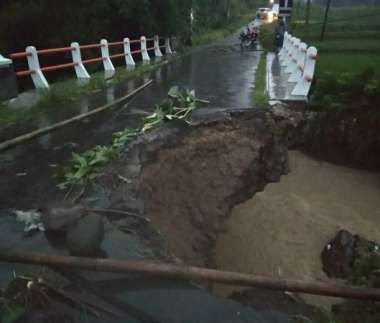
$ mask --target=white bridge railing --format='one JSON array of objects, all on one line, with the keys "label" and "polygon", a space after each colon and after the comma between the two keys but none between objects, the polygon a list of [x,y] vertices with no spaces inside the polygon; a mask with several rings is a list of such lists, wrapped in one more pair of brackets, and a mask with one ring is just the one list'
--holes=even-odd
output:
[{"label": "white bridge railing", "polygon": [[[9,60],[0,55],[1,67],[8,67],[12,70],[13,59],[27,59],[28,69],[14,72],[16,77],[31,77],[35,87],[49,89],[49,84],[45,76],[46,73],[59,70],[72,69],[78,79],[90,79],[91,77],[87,71],[85,66],[92,63],[101,62],[106,73],[107,77],[112,77],[116,71],[112,60],[124,59],[127,67],[135,66],[135,59],[141,58],[144,62],[150,61],[151,56],[159,57],[163,56],[161,49],[166,54],[172,54],[170,43],[170,39],[157,36],[150,38],[143,36],[141,38],[132,40],[125,38],[121,41],[109,42],[104,38],[97,44],[80,45],[76,42],[71,43],[68,47],[55,48],[38,50],[33,46],[29,46],[22,52],[12,53]],[[69,63],[66,56],[66,62],[57,65],[41,66],[40,59],[44,55],[69,54]],[[96,50],[99,52],[86,59],[83,59],[83,51]],[[110,56],[110,47],[119,48],[119,52]],[[135,47],[131,51],[131,45]],[[0,77],[0,87],[2,82]]]},{"label": "white bridge railing", "polygon": [[283,46],[278,55],[283,71],[289,75],[288,80],[287,78],[288,83],[296,83],[291,93],[292,96],[297,96],[308,97],[314,76],[318,49],[312,46],[308,47],[306,43],[302,42],[300,39],[293,36],[289,33],[285,31]]}]

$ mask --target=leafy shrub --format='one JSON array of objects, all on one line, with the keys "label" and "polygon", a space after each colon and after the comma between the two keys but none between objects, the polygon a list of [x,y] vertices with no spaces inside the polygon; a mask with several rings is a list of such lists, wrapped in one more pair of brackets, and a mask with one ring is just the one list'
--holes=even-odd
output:
[{"label": "leafy shrub", "polygon": [[164,121],[180,121],[187,122],[188,118],[196,107],[195,91],[182,90],[177,87],[172,87],[168,93],[168,99],[164,100],[161,104],[156,106],[155,112],[143,119],[144,126],[141,130],[136,129],[134,130],[127,128],[122,131],[114,133],[112,143],[108,146],[97,146],[80,154],[73,153],[69,166],[65,168],[62,183],[58,185],[59,188],[64,189],[70,186],[79,185],[85,185],[88,181],[97,177],[104,166],[109,162],[117,158],[128,143],[139,134],[151,129]]},{"label": "leafy shrub", "polygon": [[314,101],[315,101],[313,106],[319,108],[337,110],[358,107],[358,103],[369,105],[373,105],[380,102],[380,76],[375,73],[374,69],[370,68],[360,74],[344,73],[337,77],[335,74],[325,73],[319,78],[315,92]]}]

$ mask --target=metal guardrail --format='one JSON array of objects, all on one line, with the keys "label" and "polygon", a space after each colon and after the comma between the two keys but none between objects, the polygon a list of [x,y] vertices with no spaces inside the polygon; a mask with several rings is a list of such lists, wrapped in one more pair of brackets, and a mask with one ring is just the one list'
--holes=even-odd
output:
[{"label": "metal guardrail", "polygon": [[[134,55],[141,54],[141,58],[144,62],[150,60],[149,52],[154,51],[154,56],[158,57],[162,56],[161,48],[165,48],[165,54],[172,54],[170,43],[170,39],[156,36],[149,38],[143,36],[139,39],[128,40],[130,38],[125,38],[121,41],[116,41],[108,43],[107,39],[103,39],[97,44],[80,45],[74,41],[70,46],[65,47],[46,49],[41,49],[37,50],[34,46],[28,46],[24,52],[17,52],[10,55],[11,60],[26,58],[28,65],[28,69],[14,72],[17,77],[26,77],[30,75],[36,88],[49,88],[49,84],[45,77],[44,73],[61,70],[74,68],[76,75],[78,79],[89,79],[90,76],[85,67],[85,65],[103,61],[104,70],[110,75],[114,75],[115,69],[111,59],[119,59],[124,57],[127,66],[135,66]],[[61,53],[71,53],[72,62],[40,67],[40,56],[59,54]],[[82,60],[82,50],[92,50],[100,48],[101,56]],[[111,55],[109,53],[109,47],[114,47],[117,46],[123,46],[123,52]],[[135,50],[131,51],[131,44],[140,44],[140,48]]]}]

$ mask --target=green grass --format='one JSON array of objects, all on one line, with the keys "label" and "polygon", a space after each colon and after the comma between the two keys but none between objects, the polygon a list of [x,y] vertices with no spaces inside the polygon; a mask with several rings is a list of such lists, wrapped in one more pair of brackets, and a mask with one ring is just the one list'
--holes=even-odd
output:
[{"label": "green grass", "polygon": [[193,35],[192,39],[193,45],[201,45],[213,42],[224,38],[232,34],[238,30],[238,29],[247,24],[254,19],[254,14],[246,14],[225,25],[218,28],[201,28]]},{"label": "green grass", "polygon": [[380,51],[380,41],[375,41],[372,39],[351,39],[348,41],[344,39],[339,39],[335,40],[329,40],[321,42],[322,41],[314,41],[312,45],[317,46],[320,52],[347,51],[363,51],[361,52],[370,51]]},{"label": "green grass", "polygon": [[316,69],[317,77],[325,72],[334,73],[338,75],[344,73],[350,72],[351,73],[359,73],[371,67],[375,69],[376,71],[380,71],[380,55],[356,54],[330,54],[326,53],[318,56],[317,65]]},{"label": "green grass", "polygon": [[274,34],[275,27],[277,23],[273,22],[274,23],[267,24],[263,24],[260,29],[260,34],[259,38],[261,46],[263,47],[265,51],[276,51],[275,41]]},{"label": "green grass", "polygon": [[[332,6],[329,13],[329,25],[341,25],[348,24],[348,22],[350,26],[364,25],[379,26],[380,10],[380,5],[368,6],[357,6],[337,7]],[[310,12],[310,24],[317,24],[323,21],[325,11],[325,7],[317,4],[312,4]],[[292,16],[293,21],[299,21],[303,22],[305,18],[305,4],[296,6]]]},{"label": "green grass", "polygon": [[293,22],[291,26],[291,33],[300,38],[310,46],[312,45],[317,47],[319,51],[316,74],[320,77],[326,72],[338,74],[349,72],[356,73],[360,73],[372,66],[376,70],[380,70],[379,65],[380,61],[379,57],[380,49],[380,6],[364,6],[332,7],[329,15],[329,19],[324,40],[320,42],[320,36],[324,12],[324,8],[317,5],[312,5],[310,24],[306,25],[304,19],[305,10],[304,6],[299,6],[295,9]]},{"label": "green grass", "polygon": [[168,62],[164,60],[160,62],[148,65],[138,65],[134,70],[128,71],[124,68],[118,68],[113,78],[108,80],[104,79],[104,72],[98,72],[92,75],[90,80],[87,84],[79,85],[76,79],[72,79],[52,84],[49,90],[39,90],[40,97],[36,103],[28,107],[24,106],[10,107],[4,103],[0,103],[0,124],[10,124],[30,119],[38,114],[45,113],[53,109],[63,109],[68,108],[70,102],[83,95],[98,91],[106,87],[120,83],[129,79],[139,77],[144,74],[155,70]]},{"label": "green grass", "polygon": [[252,97],[253,102],[255,106],[262,107],[267,107],[269,98],[266,89],[266,56],[265,54],[261,57],[256,74],[256,79],[254,91]]}]

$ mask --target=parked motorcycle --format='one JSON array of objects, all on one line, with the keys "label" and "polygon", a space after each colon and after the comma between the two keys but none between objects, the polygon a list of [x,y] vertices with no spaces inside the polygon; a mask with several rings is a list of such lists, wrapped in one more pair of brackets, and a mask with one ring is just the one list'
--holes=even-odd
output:
[{"label": "parked motorcycle", "polygon": [[255,32],[242,32],[239,37],[240,41],[240,45],[241,49],[249,48],[253,48],[256,44],[258,38],[258,34]]}]

